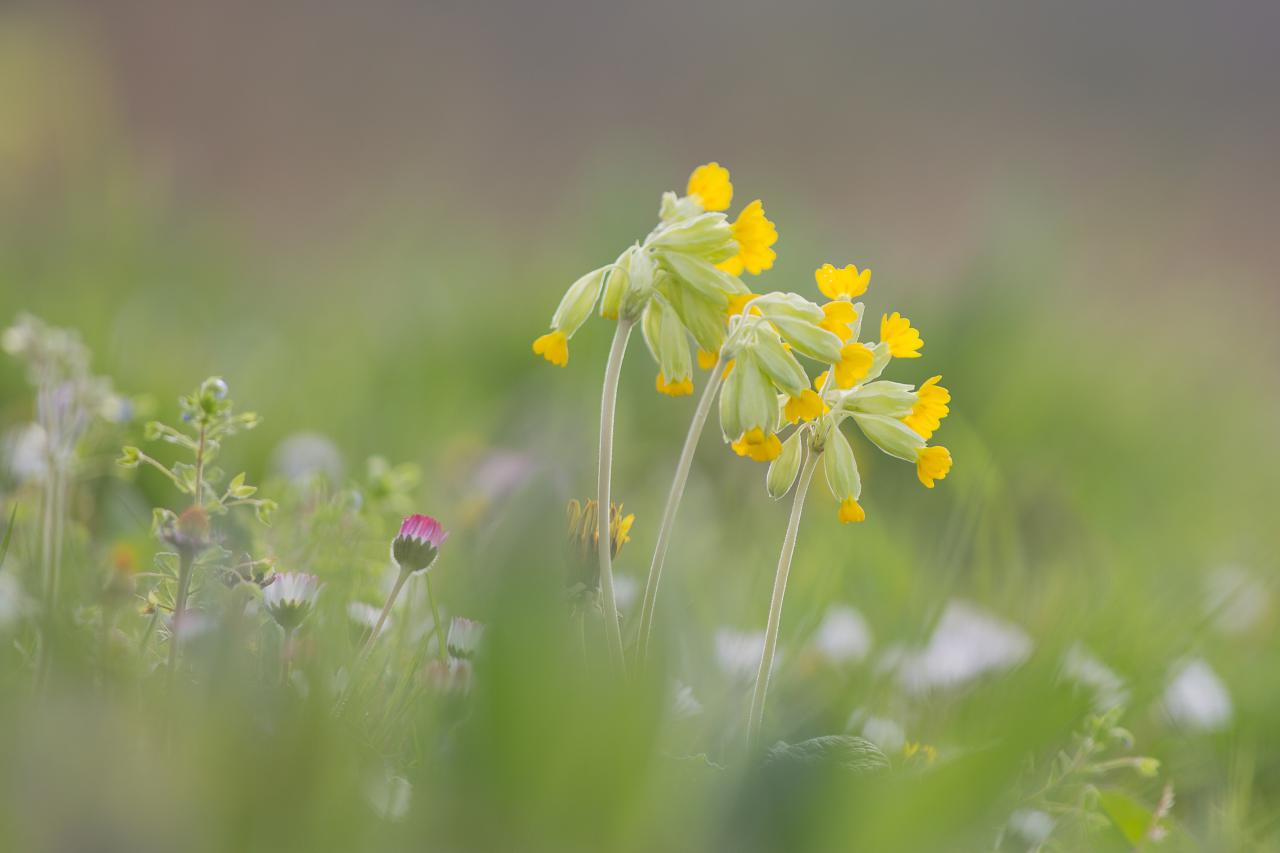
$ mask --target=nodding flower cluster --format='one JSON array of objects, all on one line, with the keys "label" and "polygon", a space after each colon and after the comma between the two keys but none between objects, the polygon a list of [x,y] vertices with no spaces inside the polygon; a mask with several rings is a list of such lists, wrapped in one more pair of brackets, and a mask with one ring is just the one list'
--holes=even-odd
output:
[{"label": "nodding flower cluster", "polygon": [[756,275],[772,267],[777,253],[771,248],[779,236],[759,200],[751,201],[731,223],[725,213],[734,197],[729,171],[711,162],[693,171],[684,196],[669,191],[662,197],[658,224],[645,239],[627,248],[613,263],[589,272],[569,287],[551,319],[551,331],[534,341],[533,351],[559,367],[568,363],[568,341],[598,306],[602,317],[639,323],[646,343],[659,369],[655,384],[658,391],[673,396],[692,394],[693,357],[689,342],[691,337],[702,353],[717,353],[726,338],[726,318],[735,299],[750,293],[740,276],[746,273]]}]

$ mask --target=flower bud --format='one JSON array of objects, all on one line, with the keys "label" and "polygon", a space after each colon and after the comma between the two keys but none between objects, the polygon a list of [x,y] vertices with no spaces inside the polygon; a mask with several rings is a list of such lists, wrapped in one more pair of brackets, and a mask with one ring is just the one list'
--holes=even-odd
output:
[{"label": "flower bud", "polygon": [[644,339],[655,360],[659,364],[663,378],[669,383],[680,383],[692,376],[692,359],[686,330],[665,299],[660,295],[650,300],[642,315],[641,328]]},{"label": "flower bud", "polygon": [[649,252],[638,248],[631,253],[627,278],[621,301],[619,317],[634,321],[641,313],[652,297],[654,291],[655,273],[653,261]]},{"label": "flower bud", "polygon": [[748,292],[746,285],[739,279],[719,269],[713,264],[701,258],[681,252],[671,251],[659,251],[656,256],[660,264],[677,279],[708,299],[716,301],[723,306],[726,300],[726,294]]},{"label": "flower bud", "polygon": [[877,381],[864,384],[845,396],[841,404],[845,411],[884,415],[900,419],[910,414],[918,399],[918,395],[912,386],[902,383],[887,381]]},{"label": "flower bud", "polygon": [[709,212],[697,216],[676,220],[660,229],[648,242],[654,248],[671,250],[703,258],[712,263],[719,263],[737,254],[737,246],[731,227],[723,213]]},{"label": "flower bud", "polygon": [[912,463],[917,463],[917,451],[926,444],[923,438],[896,418],[883,415],[855,413],[854,418],[865,435],[885,453]]},{"label": "flower bud", "polygon": [[796,430],[782,445],[781,453],[769,466],[766,481],[767,489],[770,496],[776,500],[781,498],[787,494],[798,476],[803,454],[802,430]]},{"label": "flower bud", "polygon": [[839,500],[843,501],[850,498],[856,501],[860,497],[861,485],[859,473],[852,449],[838,425],[833,425],[825,439],[823,454],[824,472],[829,486],[834,496]]},{"label": "flower bud", "polygon": [[314,607],[320,588],[319,579],[313,574],[289,572],[275,575],[272,580],[263,590],[263,606],[277,623],[286,631],[295,630],[306,618]]},{"label": "flower bud", "polygon": [[428,569],[434,562],[438,555],[438,551],[448,534],[435,519],[424,515],[416,514],[405,518],[397,535],[392,542],[391,551],[392,557],[403,572],[414,572]]},{"label": "flower bud", "polygon": [[473,658],[480,645],[485,628],[483,623],[461,617],[454,617],[449,628],[447,638],[447,651],[451,657],[465,660]]},{"label": "flower bud", "polygon": [[576,332],[590,315],[600,294],[605,272],[610,268],[606,266],[593,271],[581,277],[568,288],[554,314],[551,322],[551,326],[569,336]]},{"label": "flower bud", "polygon": [[783,345],[781,340],[769,330],[761,329],[755,340],[753,352],[761,368],[777,387],[791,396],[798,396],[809,388],[809,378],[797,360]]},{"label": "flower bud", "polygon": [[638,249],[634,246],[624,251],[611,267],[606,268],[606,275],[600,309],[601,316],[613,320],[618,319],[624,293],[627,286],[632,255]]}]

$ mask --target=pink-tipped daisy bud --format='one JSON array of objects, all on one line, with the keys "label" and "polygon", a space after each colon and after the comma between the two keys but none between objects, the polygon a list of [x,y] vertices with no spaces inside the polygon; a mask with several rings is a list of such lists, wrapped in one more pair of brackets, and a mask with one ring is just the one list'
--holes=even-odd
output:
[{"label": "pink-tipped daisy bud", "polygon": [[275,575],[273,579],[263,590],[263,604],[274,620],[286,631],[293,631],[304,621],[314,607],[320,588],[320,583],[317,577],[311,574],[289,572]]},{"label": "pink-tipped daisy bud", "polygon": [[403,572],[414,572],[427,569],[434,563],[441,545],[448,535],[438,521],[426,515],[414,514],[404,519],[398,534],[392,542],[391,555]]},{"label": "pink-tipped daisy bud", "polygon": [[452,620],[447,637],[447,650],[450,656],[460,659],[471,659],[475,654],[481,642],[485,628],[484,623],[460,617],[456,617]]}]

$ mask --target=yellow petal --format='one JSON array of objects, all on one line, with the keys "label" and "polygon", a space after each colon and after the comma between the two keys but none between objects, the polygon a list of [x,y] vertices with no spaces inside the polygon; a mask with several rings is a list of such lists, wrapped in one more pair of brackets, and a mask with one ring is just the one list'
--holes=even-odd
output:
[{"label": "yellow petal", "polygon": [[546,360],[554,365],[564,367],[568,362],[568,338],[559,330],[554,330],[541,336],[534,341],[532,347],[533,352],[543,356]]},{"label": "yellow petal", "polygon": [[855,499],[850,497],[843,500],[840,505],[838,513],[839,521],[843,524],[857,523],[865,520],[865,512]]},{"label": "yellow petal", "polygon": [[710,211],[722,211],[727,209],[732,201],[733,189],[728,170],[713,161],[696,168],[690,176],[687,187],[687,195],[697,196],[704,209]]}]

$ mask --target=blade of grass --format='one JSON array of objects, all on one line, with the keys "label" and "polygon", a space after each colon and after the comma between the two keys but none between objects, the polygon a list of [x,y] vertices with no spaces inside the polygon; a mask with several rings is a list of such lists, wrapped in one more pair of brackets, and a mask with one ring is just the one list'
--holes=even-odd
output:
[{"label": "blade of grass", "polygon": [[0,567],[2,567],[7,555],[16,521],[16,515],[18,507],[16,503],[11,512],[5,535],[2,543],[0,543]]}]

